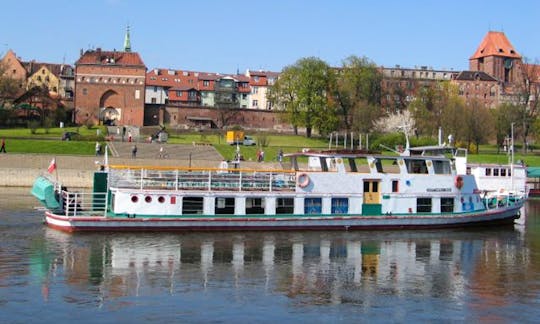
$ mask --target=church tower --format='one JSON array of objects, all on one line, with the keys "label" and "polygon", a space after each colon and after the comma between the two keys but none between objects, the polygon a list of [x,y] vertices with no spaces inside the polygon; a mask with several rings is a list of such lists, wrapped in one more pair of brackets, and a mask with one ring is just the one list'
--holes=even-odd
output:
[{"label": "church tower", "polygon": [[124,52],[131,52],[130,32],[129,24],[127,27],[126,35],[125,33],[124,46]]},{"label": "church tower", "polygon": [[522,57],[515,49],[503,32],[489,31],[482,41],[474,54],[469,58],[469,69],[472,71],[481,71],[486,73],[505,83],[516,83],[519,77],[519,73]]}]

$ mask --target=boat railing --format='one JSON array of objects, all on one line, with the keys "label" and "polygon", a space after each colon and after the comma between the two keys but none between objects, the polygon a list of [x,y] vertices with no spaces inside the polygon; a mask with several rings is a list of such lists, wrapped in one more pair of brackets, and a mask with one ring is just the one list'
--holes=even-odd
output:
[{"label": "boat railing", "polygon": [[182,169],[176,168],[172,169],[164,168],[111,168],[109,172],[109,186],[118,188],[147,189],[179,190],[234,191],[294,191],[296,186],[296,176],[294,171],[268,170],[226,169],[208,169],[188,168]]},{"label": "boat railing", "polygon": [[76,192],[62,191],[62,205],[65,216],[74,217],[72,216],[106,215],[107,208],[107,193],[81,192]]}]

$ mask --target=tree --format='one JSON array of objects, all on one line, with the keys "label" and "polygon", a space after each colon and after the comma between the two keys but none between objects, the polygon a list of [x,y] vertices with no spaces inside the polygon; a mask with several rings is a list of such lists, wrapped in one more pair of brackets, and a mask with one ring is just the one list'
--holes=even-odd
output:
[{"label": "tree", "polygon": [[410,111],[406,110],[401,112],[397,112],[381,118],[374,122],[374,129],[383,133],[389,133],[399,131],[404,133],[408,136],[411,136],[413,131],[415,127],[415,122]]},{"label": "tree", "polygon": [[517,99],[517,106],[520,112],[519,122],[521,125],[521,134],[523,141],[523,153],[525,154],[527,150],[528,137],[538,115],[538,110],[540,106],[540,64],[528,64],[525,58],[525,64],[522,65],[520,82],[515,87],[515,91]]},{"label": "tree", "polygon": [[500,105],[495,109],[492,112],[494,124],[494,129],[496,138],[497,146],[497,152],[500,153],[500,148],[505,144],[505,140],[509,135],[511,131],[511,124],[515,122],[520,119],[521,112],[519,107],[517,105],[509,103],[505,103]]},{"label": "tree", "polygon": [[420,89],[417,96],[409,105],[409,109],[412,113],[417,126],[418,131],[422,134],[430,136],[437,136],[439,128],[445,129],[446,133],[453,134],[456,140],[464,136],[464,110],[465,108],[463,100],[458,95],[458,90],[457,86],[445,81],[431,86],[426,86]]},{"label": "tree", "polygon": [[480,144],[486,143],[492,133],[493,125],[492,116],[489,111],[489,108],[485,107],[482,103],[477,100],[471,100],[468,105],[466,112],[467,119],[466,126],[464,129],[467,140],[467,147],[470,151],[470,145],[471,143],[475,144],[477,151],[476,153],[479,153]]},{"label": "tree", "polygon": [[326,62],[314,57],[309,57],[298,60],[294,65],[285,67],[279,78],[271,89],[269,98],[275,103],[283,109],[287,119],[295,128],[302,126],[306,128],[306,136],[311,138],[312,129],[316,128],[322,133],[326,133],[336,129],[337,125],[337,120],[335,112],[329,101],[327,96],[333,79],[333,72]]},{"label": "tree", "polygon": [[0,61],[0,107],[5,107],[8,102],[12,102],[15,97],[16,97],[20,90],[19,85],[20,81],[10,77],[6,74],[7,66]]},{"label": "tree", "polygon": [[[337,72],[336,80],[333,91],[333,100],[338,108],[338,112],[340,116],[343,127],[348,131],[352,129],[355,123],[365,125],[370,125],[381,114],[377,113],[362,112],[358,110],[373,109],[380,110],[381,96],[381,87],[382,75],[374,63],[365,57],[350,56],[342,62],[342,66]],[[359,117],[366,119],[358,120]]]}]

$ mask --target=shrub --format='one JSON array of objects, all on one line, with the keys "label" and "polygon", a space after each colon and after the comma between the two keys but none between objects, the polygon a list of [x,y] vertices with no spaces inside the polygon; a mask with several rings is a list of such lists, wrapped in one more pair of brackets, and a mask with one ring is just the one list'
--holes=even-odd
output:
[{"label": "shrub", "polygon": [[32,134],[36,134],[37,130],[37,129],[39,126],[39,122],[35,120],[30,120],[29,122],[28,120],[27,126],[30,130],[31,135]]},{"label": "shrub", "polygon": [[270,139],[269,139],[267,134],[265,133],[261,133],[257,135],[257,144],[262,147],[268,147],[270,142]]}]

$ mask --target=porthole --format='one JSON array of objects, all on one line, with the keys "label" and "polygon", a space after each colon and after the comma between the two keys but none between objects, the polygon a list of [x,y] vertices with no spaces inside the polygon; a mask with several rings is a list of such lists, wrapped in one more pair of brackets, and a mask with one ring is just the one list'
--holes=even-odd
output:
[{"label": "porthole", "polygon": [[165,202],[165,198],[163,196],[159,196],[158,198],[158,202],[160,203],[164,203]]},{"label": "porthole", "polygon": [[138,201],[138,196],[133,196],[132,195],[131,200],[133,203],[137,203]]},{"label": "porthole", "polygon": [[146,196],[145,199],[146,202],[148,203],[152,202],[152,197],[150,196]]}]

